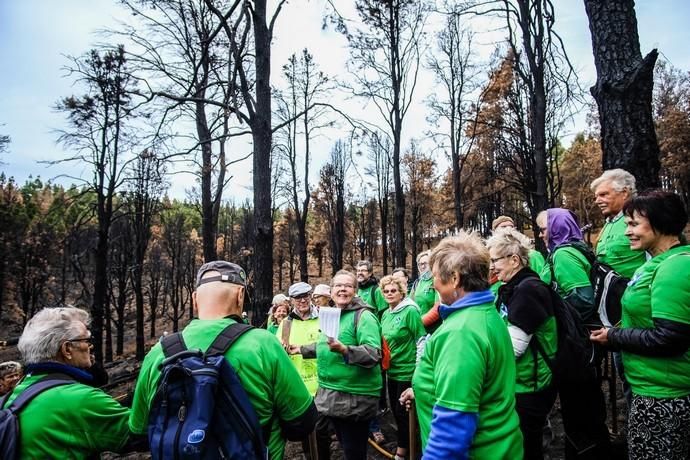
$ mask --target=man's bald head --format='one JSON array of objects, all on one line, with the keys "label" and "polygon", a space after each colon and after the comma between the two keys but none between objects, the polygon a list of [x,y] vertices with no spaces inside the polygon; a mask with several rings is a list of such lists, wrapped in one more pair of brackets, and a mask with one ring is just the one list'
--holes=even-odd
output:
[{"label": "man's bald head", "polygon": [[243,308],[245,289],[242,285],[221,281],[218,277],[222,274],[218,271],[212,270],[208,270],[201,276],[201,280],[215,278],[218,280],[201,283],[193,294],[193,300],[194,306],[200,319],[215,319],[224,317],[230,315],[241,315]]}]

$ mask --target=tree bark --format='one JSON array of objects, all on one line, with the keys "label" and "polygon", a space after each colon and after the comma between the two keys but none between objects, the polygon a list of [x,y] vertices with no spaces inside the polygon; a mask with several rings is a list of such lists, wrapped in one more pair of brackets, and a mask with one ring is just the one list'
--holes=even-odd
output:
[{"label": "tree bark", "polygon": [[638,190],[659,186],[660,154],[652,114],[653,71],[658,54],[656,48],[642,59],[633,0],[584,0],[590,28],[597,75],[597,81],[591,92],[598,105],[601,130],[602,162],[603,169],[624,168],[636,177]]},{"label": "tree bark", "polygon": [[254,226],[255,245],[254,250],[254,279],[255,283],[254,302],[258,305],[268,305],[272,299],[273,281],[273,228],[271,198],[271,148],[272,144],[270,67],[271,45],[271,36],[267,23],[266,0],[258,0],[254,2],[253,19],[253,27],[255,44],[256,108],[252,122],[253,151],[253,172]]}]

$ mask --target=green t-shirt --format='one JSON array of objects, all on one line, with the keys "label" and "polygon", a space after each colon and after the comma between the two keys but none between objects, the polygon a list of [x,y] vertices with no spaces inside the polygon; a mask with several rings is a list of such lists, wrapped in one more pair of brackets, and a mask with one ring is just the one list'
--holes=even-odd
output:
[{"label": "green t-shirt", "polygon": [[[561,247],[557,247],[550,258],[550,262],[553,266],[553,270],[559,294],[563,297],[567,296],[573,289],[583,287],[591,287],[591,283],[589,277],[591,266],[584,254],[577,248],[570,246],[565,246]],[[552,284],[551,269],[550,264],[546,263],[543,269],[540,273],[540,278],[547,284]]]},{"label": "green t-shirt", "polygon": [[[256,329],[243,334],[233,345],[225,355],[234,368],[262,425],[267,425],[271,420],[271,434],[267,443],[271,460],[282,459],[286,440],[281,435],[279,419],[290,421],[302,415],[309,407],[313,400],[284,349],[274,335],[263,329]],[[164,359],[162,348],[159,342],[151,350],[144,359],[136,385],[129,423],[132,432],[141,434],[146,433],[150,407],[155,394],[160,376],[158,366]],[[212,320],[194,319],[182,332],[187,348],[206,350],[225,327],[235,321],[231,319],[223,318]]]},{"label": "green t-shirt", "polygon": [[377,284],[373,284],[363,289],[359,288],[357,294],[365,303],[373,308],[379,318],[382,314],[384,310],[388,308],[388,305],[381,291]]},{"label": "green t-shirt", "polygon": [[478,425],[469,454],[469,458],[492,459],[521,459],[523,455],[522,437],[519,427],[519,420],[515,408],[515,359],[509,334],[493,303],[488,303],[457,310],[449,315],[427,341],[422,357],[416,369],[412,380],[423,447],[426,448],[431,429],[433,407],[437,405],[451,410],[478,413]]},{"label": "green t-shirt", "polygon": [[636,269],[640,267],[646,260],[644,251],[634,251],[630,249],[630,243],[629,238],[625,235],[626,225],[623,213],[621,213],[605,224],[600,233],[596,247],[596,253],[597,259],[611,266],[616,272],[625,277],[630,278],[632,277]]},{"label": "green t-shirt", "polygon": [[267,330],[271,333],[275,335],[278,332],[279,326],[278,324],[273,323],[268,325]]},{"label": "green t-shirt", "polygon": [[[20,438],[20,459],[84,459],[94,454],[105,451],[117,451],[123,447],[129,436],[128,424],[129,410],[103,391],[80,383],[73,383],[47,390],[34,398],[19,414]],[[18,384],[8,402],[12,401],[31,384],[43,378],[45,374],[28,375]]]},{"label": "green t-shirt", "polygon": [[538,250],[531,249],[529,252],[529,265],[532,270],[537,274],[541,273],[545,266],[546,262],[542,254]]},{"label": "green t-shirt", "polygon": [[[325,334],[321,333],[316,347],[318,380],[319,386],[328,389],[353,394],[371,396],[378,396],[382,387],[381,367],[377,366],[367,368],[354,364],[348,364],[342,354],[331,351],[327,343],[327,338]],[[355,329],[355,310],[345,310],[341,311],[338,340],[343,344],[347,346],[367,345],[380,350],[381,344],[380,326],[377,318],[370,310],[366,309],[362,313]]]},{"label": "green t-shirt", "polygon": [[[690,254],[679,253],[690,253],[690,246],[686,245],[673,248],[649,260],[636,271],[622,298],[622,328],[654,328],[653,318],[663,319],[690,324]],[[669,357],[653,357],[627,352],[623,348],[622,353],[626,376],[634,393],[643,396],[659,398],[678,398],[690,394],[690,350],[679,356]]]},{"label": "green t-shirt", "polygon": [[440,299],[434,287],[434,279],[429,270],[420,276],[413,286],[413,289],[410,296],[420,308],[422,317],[434,306],[434,304]]},{"label": "green t-shirt", "polygon": [[[277,332],[277,337],[282,339],[283,328],[288,320],[291,324],[290,331],[289,343],[293,345],[305,345],[313,343],[317,341],[320,333],[318,318],[311,318],[306,320],[291,319],[282,321]],[[318,387],[317,368],[317,364],[316,359],[304,359],[301,354],[290,355],[290,358],[310,393],[314,396]]]},{"label": "green t-shirt", "polygon": [[425,335],[425,331],[418,306],[410,298],[405,298],[394,310],[389,309],[384,312],[381,322],[382,334],[389,346],[391,354],[390,367],[387,372],[389,377],[398,381],[410,381],[414,372],[416,360],[416,342],[421,336]]}]

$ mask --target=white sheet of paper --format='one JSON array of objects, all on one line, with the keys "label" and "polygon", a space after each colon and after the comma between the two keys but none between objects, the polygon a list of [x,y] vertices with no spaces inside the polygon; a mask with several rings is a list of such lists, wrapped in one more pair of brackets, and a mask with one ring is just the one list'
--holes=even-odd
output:
[{"label": "white sheet of paper", "polygon": [[328,337],[333,338],[337,338],[339,333],[339,323],[341,311],[341,308],[325,307],[319,307],[319,326],[322,332]]}]

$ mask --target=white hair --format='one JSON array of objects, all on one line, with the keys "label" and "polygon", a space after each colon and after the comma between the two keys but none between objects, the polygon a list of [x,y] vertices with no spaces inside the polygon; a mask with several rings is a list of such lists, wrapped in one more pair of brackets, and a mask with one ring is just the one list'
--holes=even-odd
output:
[{"label": "white hair", "polygon": [[489,249],[493,249],[502,257],[506,257],[514,254],[518,256],[523,267],[529,266],[529,253],[531,249],[531,244],[529,238],[514,228],[506,228],[502,229],[497,229],[496,233],[485,242]]},{"label": "white hair", "polygon": [[598,178],[592,181],[590,188],[593,191],[602,184],[606,182],[610,182],[613,189],[618,192],[626,190],[629,192],[631,197],[636,195],[636,178],[631,174],[623,169],[617,168],[615,169],[607,170]]},{"label": "white hair", "polygon": [[60,307],[58,308],[44,308],[31,318],[26,325],[18,343],[18,348],[26,364],[31,364],[48,361],[52,361],[56,358],[61,346],[65,341],[79,338],[81,331],[80,324],[87,326],[90,322],[90,316],[87,311],[73,307]]}]

